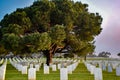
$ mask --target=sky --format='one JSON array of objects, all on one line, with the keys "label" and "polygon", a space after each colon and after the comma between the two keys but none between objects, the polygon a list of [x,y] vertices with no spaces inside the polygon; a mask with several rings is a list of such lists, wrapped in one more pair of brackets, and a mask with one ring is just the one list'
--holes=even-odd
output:
[{"label": "sky", "polygon": [[120,19],[120,15],[119,17],[120,11],[120,0],[81,0],[82,2],[90,4],[89,5],[89,11],[92,12],[97,12],[103,17],[103,21],[101,26],[103,29],[100,35],[95,38],[96,44],[95,42],[96,47],[95,52],[98,53],[102,51],[106,51],[112,53],[113,58],[114,57],[117,57],[117,53],[119,53],[120,51],[120,21],[119,23]]},{"label": "sky", "polygon": [[[120,0],[73,0],[76,1],[81,1],[83,3],[87,3],[89,5],[88,9],[89,7],[89,12],[93,12],[94,13],[98,12],[103,18],[103,21],[101,26],[103,29],[100,35],[95,38],[96,44],[95,42],[96,47],[95,52],[97,54],[103,51],[109,52],[112,53],[112,56],[115,57],[118,55],[116,54],[120,52],[120,21],[119,23],[120,19],[120,15],[119,17],[120,11]],[[24,7],[32,5],[32,4],[34,0],[0,0],[0,19],[1,21],[4,16],[4,15],[8,13],[9,14],[14,11],[17,9],[15,8],[24,8]]]}]

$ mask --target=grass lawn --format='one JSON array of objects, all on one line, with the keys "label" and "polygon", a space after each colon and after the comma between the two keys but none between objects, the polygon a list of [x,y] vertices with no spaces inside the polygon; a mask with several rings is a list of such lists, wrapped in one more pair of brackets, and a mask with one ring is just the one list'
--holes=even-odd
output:
[{"label": "grass lawn", "polygon": [[103,71],[103,79],[106,80],[120,80],[120,77],[116,76],[116,71],[114,69],[113,72],[109,72],[109,74],[107,71]]},{"label": "grass lawn", "polygon": [[[68,75],[68,80],[94,80],[94,76],[92,75],[90,75],[90,74],[87,70],[84,64],[83,63],[79,63],[78,67],[74,70],[76,71],[73,71],[73,73]],[[28,80],[28,75],[22,74],[20,73],[22,72],[17,71],[9,62],[7,65],[6,75],[5,78],[6,76],[5,80]],[[60,80],[60,71],[59,70],[55,71],[52,71],[50,68],[50,74],[43,74],[43,65],[40,69],[40,71],[38,71],[36,76],[36,80]],[[115,69],[113,72],[109,73],[107,71],[103,71],[103,80],[120,80],[120,77],[117,77],[115,74]]]}]

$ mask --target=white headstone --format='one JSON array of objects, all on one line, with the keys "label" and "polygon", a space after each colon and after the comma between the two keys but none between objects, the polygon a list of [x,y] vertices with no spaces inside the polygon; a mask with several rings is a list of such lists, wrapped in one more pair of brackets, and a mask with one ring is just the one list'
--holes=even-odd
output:
[{"label": "white headstone", "polygon": [[44,68],[44,74],[49,74],[49,65],[48,67],[45,63]]},{"label": "white headstone", "polygon": [[7,61],[0,67],[0,80],[5,80],[6,67]]},{"label": "white headstone", "polygon": [[30,68],[33,68],[33,64],[30,64]]},{"label": "white headstone", "polygon": [[22,74],[27,74],[27,66],[22,66]]},{"label": "white headstone", "polygon": [[117,62],[113,62],[112,65],[113,69],[116,69],[117,65],[118,67],[118,62],[116,61]]},{"label": "white headstone", "polygon": [[76,68],[78,64],[77,62],[76,62],[72,64],[72,70],[73,72]]},{"label": "white headstone", "polygon": [[112,68],[110,64],[108,64],[108,72],[112,72]]},{"label": "white headstone", "polygon": [[104,70],[106,70],[106,65],[104,64],[102,64],[102,70],[106,71]]},{"label": "white headstone", "polygon": [[39,71],[40,65],[38,64],[35,65],[36,71]]},{"label": "white headstone", "polygon": [[94,80],[103,80],[102,71],[102,69],[100,68],[95,68],[94,76]]},{"label": "white headstone", "polygon": [[5,70],[0,67],[0,80],[5,80],[5,74],[3,73],[4,71]]},{"label": "white headstone", "polygon": [[34,68],[30,68],[28,71],[28,80],[36,80],[36,69]]},{"label": "white headstone", "polygon": [[68,73],[71,74],[72,74],[72,65],[68,65],[70,66],[67,66]]},{"label": "white headstone", "polygon": [[62,68],[61,67],[61,64],[58,64],[58,69]]},{"label": "white headstone", "polygon": [[87,63],[86,66],[87,64],[87,70],[90,71],[90,65],[92,65]]},{"label": "white headstone", "polygon": [[95,69],[96,67],[92,65],[90,67],[90,73],[93,74],[94,74]]},{"label": "white headstone", "polygon": [[67,68],[61,68],[60,71],[60,80],[68,80],[68,73]]},{"label": "white headstone", "polygon": [[4,60],[3,58],[0,60],[0,64],[2,64]]},{"label": "white headstone", "polygon": [[20,64],[18,64],[17,67],[18,71],[22,71],[22,67],[24,67]]},{"label": "white headstone", "polygon": [[120,76],[120,67],[117,67],[116,70],[116,76]]},{"label": "white headstone", "polygon": [[56,71],[56,65],[54,63],[52,66],[52,71]]},{"label": "white headstone", "polygon": [[67,63],[65,63],[67,62],[63,63],[64,67],[67,67]]},{"label": "white headstone", "polygon": [[102,62],[99,62],[99,68],[102,68]]},{"label": "white headstone", "polygon": [[50,62],[49,67],[52,68],[52,63],[51,64]]}]

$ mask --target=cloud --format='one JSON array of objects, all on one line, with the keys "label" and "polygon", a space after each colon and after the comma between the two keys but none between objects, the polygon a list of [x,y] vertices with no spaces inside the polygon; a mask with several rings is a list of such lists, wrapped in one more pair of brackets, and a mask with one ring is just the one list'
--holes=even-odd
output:
[{"label": "cloud", "polygon": [[118,17],[118,13],[116,10],[113,15],[110,16],[108,20],[106,26],[105,24],[102,32],[96,39],[96,44],[95,42],[96,48],[96,52],[107,51],[113,53],[114,57],[116,54],[116,53],[120,52],[120,25],[119,20],[120,22],[120,17]]},{"label": "cloud", "polygon": [[[116,54],[120,52],[120,15],[119,17],[120,11],[119,9],[120,5],[119,6],[120,1],[118,0],[114,0],[116,1],[111,0],[111,3],[110,1],[106,4],[108,5],[98,6],[99,7],[105,7],[104,12],[105,13],[107,14],[103,16],[103,20],[104,20],[102,25],[103,29],[103,30],[99,36],[95,38],[96,42],[95,44],[96,46],[96,52],[98,53],[103,51],[107,51],[113,53],[113,57],[114,56],[118,55]],[[101,1],[103,0],[99,0]],[[107,1],[109,0],[105,0]],[[112,7],[111,5],[112,3]]]}]

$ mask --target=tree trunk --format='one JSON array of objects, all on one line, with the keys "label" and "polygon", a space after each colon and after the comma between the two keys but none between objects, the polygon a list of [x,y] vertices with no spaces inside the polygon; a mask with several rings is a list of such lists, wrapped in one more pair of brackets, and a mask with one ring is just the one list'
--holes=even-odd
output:
[{"label": "tree trunk", "polygon": [[85,54],[84,60],[86,61],[86,57],[87,58]]},{"label": "tree trunk", "polygon": [[[50,56],[48,55],[46,56],[46,63],[49,66]],[[49,53],[48,53],[49,54]]]},{"label": "tree trunk", "polygon": [[50,63],[52,63],[52,60],[53,54],[48,50],[47,50],[43,51],[43,52],[46,57],[46,63],[49,67]]},{"label": "tree trunk", "polygon": [[57,45],[54,45],[50,50],[46,50],[42,52],[45,54],[45,55],[47,59],[46,58],[46,63],[49,67],[50,63],[52,63],[52,59],[53,55],[57,49]]},{"label": "tree trunk", "polygon": [[50,55],[50,59],[49,63],[52,63],[52,59],[53,55],[50,51],[49,53]]}]

